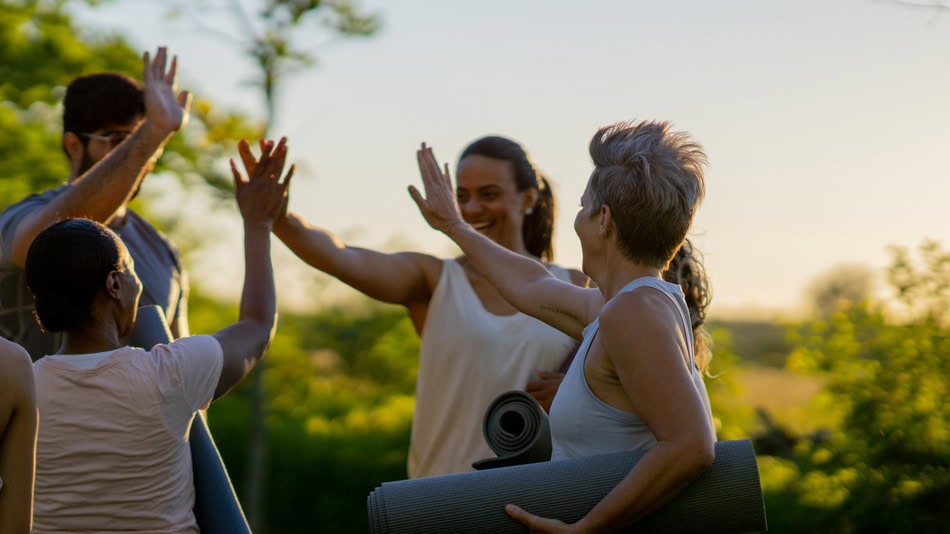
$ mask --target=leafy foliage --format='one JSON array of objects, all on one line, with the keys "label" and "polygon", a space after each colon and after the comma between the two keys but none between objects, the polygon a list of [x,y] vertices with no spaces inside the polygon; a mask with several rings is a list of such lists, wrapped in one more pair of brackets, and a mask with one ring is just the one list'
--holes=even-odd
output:
[{"label": "leafy foliage", "polygon": [[883,309],[866,303],[841,310],[829,319],[803,325],[789,361],[790,368],[802,372],[819,374],[826,378],[825,407],[840,414],[840,423],[822,438],[802,442],[792,457],[765,464],[773,506],[786,527],[801,530],[821,529],[848,532],[943,531],[950,498],[950,407],[945,400],[950,388],[950,330],[936,311],[950,309],[950,294],[929,290],[950,284],[950,273],[942,259],[947,256],[937,244],[929,243],[921,248],[923,259],[919,265],[906,252],[896,251],[888,275],[906,306],[921,313],[900,322],[889,319]]},{"label": "leafy foliage", "polygon": [[[68,161],[61,148],[62,123],[60,103],[68,82],[76,76],[105,71],[121,72],[140,79],[142,67],[141,51],[135,50],[121,37],[115,35],[99,36],[84,35],[81,29],[75,26],[63,7],[63,2],[3,1],[0,5],[0,158],[5,164],[4,179],[0,181],[0,208],[25,196],[62,184],[69,175]],[[210,101],[195,99],[188,128],[172,137],[156,171],[169,171],[180,179],[184,188],[208,183],[223,191],[230,191],[231,178],[220,168],[219,161],[233,154],[236,141],[242,137],[255,138],[260,136],[263,128],[250,122],[243,115],[219,110]]]},{"label": "leafy foliage", "polygon": [[[366,532],[365,496],[383,481],[404,479],[419,344],[404,309],[368,302],[363,305],[328,309],[312,315],[284,315],[280,320],[279,333],[267,355],[266,395],[268,402],[268,445],[264,471],[268,479],[264,514],[268,532],[310,532],[316,524],[323,530],[335,532]],[[243,495],[248,460],[246,454],[251,432],[249,422],[253,399],[247,382],[211,407],[208,418],[239,495]],[[237,310],[196,295],[192,301],[192,328],[199,332],[209,332],[226,325],[237,315]]]}]

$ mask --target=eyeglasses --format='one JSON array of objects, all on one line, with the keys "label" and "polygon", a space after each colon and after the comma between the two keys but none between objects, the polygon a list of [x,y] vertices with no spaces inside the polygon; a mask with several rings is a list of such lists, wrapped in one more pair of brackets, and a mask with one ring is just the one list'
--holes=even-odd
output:
[{"label": "eyeglasses", "polygon": [[79,133],[82,137],[107,143],[112,147],[114,147],[123,142],[126,138],[130,136],[132,132],[117,130],[115,131],[110,131],[103,134]]}]

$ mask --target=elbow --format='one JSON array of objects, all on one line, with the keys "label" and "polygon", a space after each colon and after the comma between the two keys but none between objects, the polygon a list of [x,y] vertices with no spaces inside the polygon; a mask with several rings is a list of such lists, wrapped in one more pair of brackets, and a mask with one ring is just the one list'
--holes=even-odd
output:
[{"label": "elbow", "polygon": [[673,453],[683,478],[687,480],[692,480],[702,474],[706,469],[712,465],[715,459],[715,440],[710,436],[697,434],[685,436],[669,444],[674,447]]},{"label": "elbow", "polygon": [[715,441],[709,436],[697,436],[695,439],[691,440],[688,452],[687,451],[688,458],[686,463],[689,467],[689,471],[691,478],[695,478],[701,474],[715,462]]},{"label": "elbow", "polygon": [[269,348],[275,336],[277,327],[276,313],[273,320],[268,322],[262,323],[260,326],[260,332],[259,341],[257,347],[257,360],[259,361],[265,354]]}]

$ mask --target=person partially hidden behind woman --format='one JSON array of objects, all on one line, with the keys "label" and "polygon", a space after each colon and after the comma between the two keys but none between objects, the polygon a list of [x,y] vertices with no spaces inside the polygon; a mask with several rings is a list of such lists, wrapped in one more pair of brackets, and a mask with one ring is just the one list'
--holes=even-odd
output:
[{"label": "person partially hidden behind woman", "polygon": [[36,432],[37,428],[37,412],[32,361],[24,348],[0,337],[0,534],[28,534],[31,530],[32,522]]},{"label": "person partially hidden behind woman", "polygon": [[85,219],[66,219],[42,231],[31,244],[26,259],[27,282],[36,299],[36,316],[45,329],[64,334],[61,350],[34,363],[40,419],[37,452],[34,532],[199,532],[192,509],[195,496],[188,436],[195,414],[238,384],[262,357],[274,334],[276,306],[269,240],[274,220],[285,213],[289,175],[280,182],[287,146],[281,143],[261,142],[262,156],[247,180],[242,179],[232,161],[238,203],[244,223],[245,277],[238,321],[212,335],[190,336],[147,350],[119,344],[132,331],[142,287],[128,251],[116,234],[101,224]]},{"label": "person partially hidden behind woman", "polygon": [[[389,254],[347,245],[327,230],[310,225],[293,212],[274,226],[275,233],[300,259],[375,299],[405,306],[421,341],[415,405],[408,459],[408,476],[414,478],[471,471],[473,462],[495,455],[483,437],[482,426],[485,410],[497,396],[512,389],[523,389],[537,369],[554,372],[575,346],[577,341],[538,320],[516,311],[465,257],[442,259],[427,254],[408,252]],[[553,264],[552,234],[554,219],[554,198],[548,183],[535,169],[522,146],[504,137],[490,136],[476,140],[465,149],[459,158],[457,195],[462,217],[483,236],[569,284],[587,285],[587,276]]]},{"label": "person partially hidden behind woman", "polygon": [[674,133],[664,122],[621,122],[597,131],[588,147],[595,166],[583,195],[574,226],[581,243],[583,268],[598,289],[580,288],[552,277],[543,267],[494,244],[461,219],[447,170],[443,173],[430,148],[424,147],[417,153],[426,196],[410,185],[410,193],[429,224],[455,241],[472,264],[516,309],[549,323],[582,342],[551,407],[552,461],[639,449],[648,450],[627,476],[580,520],[570,526],[556,519],[537,517],[511,503],[505,511],[535,532],[608,532],[629,525],[666,503],[713,462],[715,437],[707,393],[694,357],[690,316],[679,286],[661,280],[662,272],[684,240],[704,192],[702,148],[684,133]]},{"label": "person partially hidden behind woman", "polygon": [[[712,345],[711,336],[704,326],[707,308],[711,300],[711,293],[701,254],[687,238],[661,275],[662,280],[679,285],[683,293],[689,313],[694,342],[695,359],[698,366],[705,372],[712,357]],[[545,412],[550,412],[551,404],[558,388],[564,377],[564,373],[573,359],[573,354],[562,366],[562,372],[538,371],[538,379],[528,383],[525,389],[541,406]]]}]

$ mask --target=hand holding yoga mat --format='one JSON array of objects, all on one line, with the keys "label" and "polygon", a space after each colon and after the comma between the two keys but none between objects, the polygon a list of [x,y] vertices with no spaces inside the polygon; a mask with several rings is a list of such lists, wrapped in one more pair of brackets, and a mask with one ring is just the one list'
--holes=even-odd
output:
[{"label": "hand holding yoga mat", "polygon": [[483,432],[486,442],[498,457],[480,460],[472,464],[473,468],[480,470],[546,461],[550,460],[552,450],[548,418],[538,403],[526,391],[514,390],[502,394],[491,403],[484,417]]},{"label": "hand holding yoga mat", "polygon": [[[202,415],[198,414],[193,421],[189,441],[191,450],[195,495],[194,513],[201,532],[207,534],[250,534],[250,530],[220,455]],[[148,350],[156,344],[170,343],[173,339],[161,308],[156,305],[147,305],[139,308],[133,330],[128,339],[128,344]]]},{"label": "hand holding yoga mat", "polygon": [[[379,534],[458,532],[522,533],[527,529],[505,513],[504,506],[509,503],[517,504],[531,513],[572,523],[580,519],[622,480],[647,451],[639,450],[553,462],[546,462],[480,471],[385,483],[369,494],[368,501],[370,532]],[[762,532],[767,530],[764,505],[754,450],[749,440],[719,441],[715,444],[716,457],[714,463],[670,502],[625,530],[631,532],[683,533],[687,532],[726,533]]]}]

